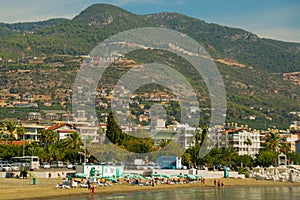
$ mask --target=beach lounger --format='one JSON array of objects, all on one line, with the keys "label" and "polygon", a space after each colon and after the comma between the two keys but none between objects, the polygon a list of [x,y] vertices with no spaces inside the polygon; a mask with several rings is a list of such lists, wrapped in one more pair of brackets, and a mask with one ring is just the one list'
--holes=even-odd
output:
[{"label": "beach lounger", "polygon": [[63,189],[69,189],[72,188],[68,185],[63,185]]},{"label": "beach lounger", "polygon": [[71,186],[72,188],[76,188],[78,185],[78,183],[74,181],[73,181]]}]

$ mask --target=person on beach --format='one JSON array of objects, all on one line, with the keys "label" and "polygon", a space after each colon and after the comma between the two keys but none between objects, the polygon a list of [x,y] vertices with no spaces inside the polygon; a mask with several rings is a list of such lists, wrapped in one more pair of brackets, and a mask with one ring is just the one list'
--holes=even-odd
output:
[{"label": "person on beach", "polygon": [[221,186],[223,189],[225,186],[224,181],[222,181]]},{"label": "person on beach", "polygon": [[214,186],[216,187],[217,182],[215,178],[214,181]]},{"label": "person on beach", "polygon": [[89,180],[87,180],[88,189],[90,190],[91,189],[91,185]]},{"label": "person on beach", "polygon": [[93,195],[95,191],[95,187],[93,183],[91,185],[91,192]]},{"label": "person on beach", "polygon": [[220,187],[220,181],[218,179],[217,185],[218,183],[218,187]]}]

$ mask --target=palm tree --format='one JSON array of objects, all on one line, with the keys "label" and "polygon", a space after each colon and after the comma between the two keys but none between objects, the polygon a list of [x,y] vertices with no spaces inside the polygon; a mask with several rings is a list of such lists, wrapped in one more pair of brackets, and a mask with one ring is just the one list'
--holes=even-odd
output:
[{"label": "palm tree", "polygon": [[18,139],[18,137],[23,135],[25,132],[24,128],[15,122],[11,121],[7,121],[4,123],[6,127],[6,130],[10,136],[11,141],[15,139]]},{"label": "palm tree", "polygon": [[66,147],[72,149],[77,150],[81,150],[82,146],[83,148],[83,143],[81,139],[80,134],[78,132],[74,132],[72,133],[67,137],[65,141]]},{"label": "palm tree", "polygon": [[33,155],[31,156],[36,155],[37,155],[37,152],[39,148],[39,146],[37,142],[33,142],[28,145],[27,146],[27,151],[26,155]]},{"label": "palm tree", "polygon": [[81,139],[80,134],[77,132],[75,132],[71,134],[63,141],[64,146],[65,146],[67,151],[66,151],[69,156],[70,159],[74,161],[75,161],[78,154],[78,152],[82,152],[83,150],[83,143]]},{"label": "palm tree", "polygon": [[226,162],[226,163],[231,165],[233,160],[234,160],[238,155],[235,149],[233,148],[226,148],[223,152],[222,156],[223,158]]},{"label": "palm tree", "polygon": [[159,143],[159,147],[162,148],[166,147],[171,141],[172,140],[161,140]]},{"label": "palm tree", "polygon": [[204,126],[202,132],[200,144],[201,146],[203,144],[206,137],[207,137],[208,131],[208,126]]},{"label": "palm tree", "polygon": [[282,143],[281,138],[279,133],[274,131],[270,131],[266,136],[265,147],[265,149],[277,152],[281,149],[282,145]]},{"label": "palm tree", "polygon": [[197,130],[195,137],[195,145],[201,144],[200,143],[202,139],[202,134],[201,130]]},{"label": "palm tree", "polygon": [[45,145],[49,144],[53,144],[57,143],[59,139],[58,137],[58,133],[54,131],[44,130],[41,133],[41,139],[40,137],[41,144],[45,144]]},{"label": "palm tree", "polygon": [[250,152],[250,148],[252,144],[252,142],[250,138],[247,138],[244,142],[245,146],[246,144],[248,148],[248,152],[247,154],[249,157]]},{"label": "palm tree", "polygon": [[50,144],[46,146],[45,149],[45,154],[47,155],[46,157],[46,161],[52,163],[55,159],[56,161],[56,159],[58,152],[57,152],[58,150],[54,145]]},{"label": "palm tree", "polygon": [[4,122],[2,121],[0,121],[0,143],[2,141],[4,134],[6,130],[6,127]]}]

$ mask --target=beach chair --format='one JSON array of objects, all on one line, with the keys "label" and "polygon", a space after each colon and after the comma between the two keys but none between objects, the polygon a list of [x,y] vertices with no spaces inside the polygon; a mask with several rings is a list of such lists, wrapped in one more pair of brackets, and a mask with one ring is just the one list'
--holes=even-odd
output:
[{"label": "beach chair", "polygon": [[72,188],[68,185],[63,185],[63,189],[69,189]]},{"label": "beach chair", "polygon": [[84,184],[80,184],[80,187],[83,188],[88,188],[88,185],[83,183]]},{"label": "beach chair", "polygon": [[73,188],[77,188],[78,184],[76,181],[73,181],[71,187]]}]

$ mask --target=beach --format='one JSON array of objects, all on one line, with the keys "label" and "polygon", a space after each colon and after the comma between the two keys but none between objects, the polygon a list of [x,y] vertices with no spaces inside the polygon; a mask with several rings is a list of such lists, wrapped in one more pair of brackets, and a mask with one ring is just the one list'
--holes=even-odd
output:
[{"label": "beach", "polygon": [[[63,180],[59,179],[52,179],[42,178],[38,179],[35,186],[32,179],[8,179],[2,178],[0,181],[0,194],[2,200],[23,199],[46,199],[58,197],[61,198],[65,196],[68,200],[73,196],[84,195],[88,195],[92,192],[86,188],[81,188],[57,189],[55,185]],[[118,194],[136,192],[158,191],[180,189],[214,187],[214,179],[206,179],[205,184],[199,183],[176,184],[172,185],[168,184],[163,184],[155,185],[154,187],[150,186],[127,185],[123,179],[120,184],[115,184],[112,186],[107,187],[103,187],[95,186],[95,194],[99,195]],[[225,187],[229,187],[272,186],[300,186],[300,183],[282,182],[271,181],[263,180],[256,180],[252,178],[243,179],[231,178],[223,178],[219,179],[215,179],[225,183]]]}]

